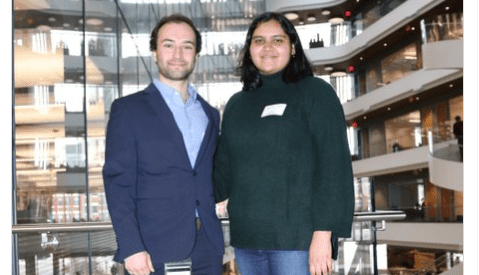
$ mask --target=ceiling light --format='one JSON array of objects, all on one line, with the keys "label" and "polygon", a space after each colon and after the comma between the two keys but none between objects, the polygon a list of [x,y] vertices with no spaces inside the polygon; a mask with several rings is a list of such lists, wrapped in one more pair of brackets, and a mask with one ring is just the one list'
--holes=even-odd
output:
[{"label": "ceiling light", "polygon": [[327,16],[331,14],[331,11],[327,10],[323,10],[321,13],[322,15]]},{"label": "ceiling light", "polygon": [[391,107],[388,107],[387,110],[390,111],[391,109]]},{"label": "ceiling light", "polygon": [[331,66],[328,66],[324,67],[324,70],[327,71],[332,71],[333,69],[333,67]]},{"label": "ceiling light", "polygon": [[287,12],[289,13],[285,13],[284,16],[288,19],[292,21],[292,20],[296,20],[298,17],[299,19],[299,17],[298,13],[294,12]]},{"label": "ceiling light", "polygon": [[446,11],[450,9],[450,7],[445,7],[445,9]]},{"label": "ceiling light", "polygon": [[307,21],[309,22],[313,22],[316,21],[316,17],[314,15],[310,15],[307,17]]},{"label": "ceiling light", "polygon": [[367,116],[365,116],[362,118],[366,120],[367,118]]},{"label": "ceiling light", "polygon": [[386,43],[384,43],[383,46],[385,47],[389,44]]},{"label": "ceiling light", "polygon": [[50,22],[56,22],[56,18],[54,17],[49,17],[48,20]]},{"label": "ceiling light", "polygon": [[90,18],[86,20],[86,23],[87,25],[98,26],[103,24],[103,20],[96,18]]},{"label": "ceiling light", "polygon": [[298,23],[301,25],[305,24],[304,23],[301,19]]},{"label": "ceiling light", "polygon": [[44,25],[38,25],[36,28],[37,30],[47,32],[45,31],[50,31],[52,28],[50,26]]},{"label": "ceiling light", "polygon": [[449,87],[451,88],[455,85],[452,84],[450,84]]},{"label": "ceiling light", "polygon": [[335,71],[331,73],[331,76],[334,77],[343,77],[347,75],[346,72],[342,71]]},{"label": "ceiling light", "polygon": [[344,19],[339,17],[336,17],[332,18],[328,20],[329,22],[330,23],[334,25],[343,23],[344,21]]}]

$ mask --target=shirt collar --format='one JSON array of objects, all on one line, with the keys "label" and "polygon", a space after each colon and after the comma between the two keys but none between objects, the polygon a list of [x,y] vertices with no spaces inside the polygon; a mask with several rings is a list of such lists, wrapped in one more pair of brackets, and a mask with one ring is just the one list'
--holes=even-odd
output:
[{"label": "shirt collar", "polygon": [[[174,101],[175,95],[177,93],[179,98],[179,92],[173,88],[160,81],[156,78],[153,83],[154,83],[156,87],[160,92],[160,94],[166,99],[170,99],[168,100]],[[197,98],[197,93],[195,89],[190,85],[188,85],[188,91],[189,97],[188,101],[195,102],[196,102]]]}]

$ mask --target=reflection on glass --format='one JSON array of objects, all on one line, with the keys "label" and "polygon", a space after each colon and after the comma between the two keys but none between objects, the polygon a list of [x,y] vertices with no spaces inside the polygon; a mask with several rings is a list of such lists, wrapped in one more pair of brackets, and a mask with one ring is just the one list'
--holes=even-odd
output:
[{"label": "reflection on glass", "polygon": [[[63,274],[67,275],[88,274],[123,274],[123,267],[113,261],[113,255],[116,248],[116,244],[113,231],[102,231],[90,233],[67,233],[63,232],[45,233],[18,234],[18,255],[19,275],[44,275]],[[117,273],[111,273],[116,270]],[[89,268],[91,265],[91,273]]]},{"label": "reflection on glass", "polygon": [[387,153],[396,152],[407,149],[414,148],[418,146],[422,146],[421,128],[420,112],[416,111],[401,116],[386,120],[385,125],[386,143]]}]

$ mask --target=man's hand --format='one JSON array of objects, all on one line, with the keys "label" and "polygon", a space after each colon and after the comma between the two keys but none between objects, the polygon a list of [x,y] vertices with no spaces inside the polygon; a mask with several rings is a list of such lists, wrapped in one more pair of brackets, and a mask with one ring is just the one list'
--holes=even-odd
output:
[{"label": "man's hand", "polygon": [[133,275],[144,275],[149,274],[154,272],[154,270],[150,255],[145,251],[144,251],[132,255],[126,258],[125,261],[125,267],[130,274]]},{"label": "man's hand", "polygon": [[309,253],[309,259],[310,273],[313,275],[325,275],[332,271],[332,258],[331,235],[331,231],[314,231]]}]

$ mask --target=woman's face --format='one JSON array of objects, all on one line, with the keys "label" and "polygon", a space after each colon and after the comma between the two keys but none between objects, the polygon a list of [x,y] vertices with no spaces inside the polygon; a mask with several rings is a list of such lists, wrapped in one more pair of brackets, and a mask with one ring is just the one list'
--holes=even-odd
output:
[{"label": "woman's face", "polygon": [[250,49],[250,53],[253,63],[262,75],[268,75],[276,73],[284,69],[288,64],[292,54],[294,54],[289,36],[284,32],[279,22],[273,19],[272,19],[264,23],[259,24],[252,34]]}]

